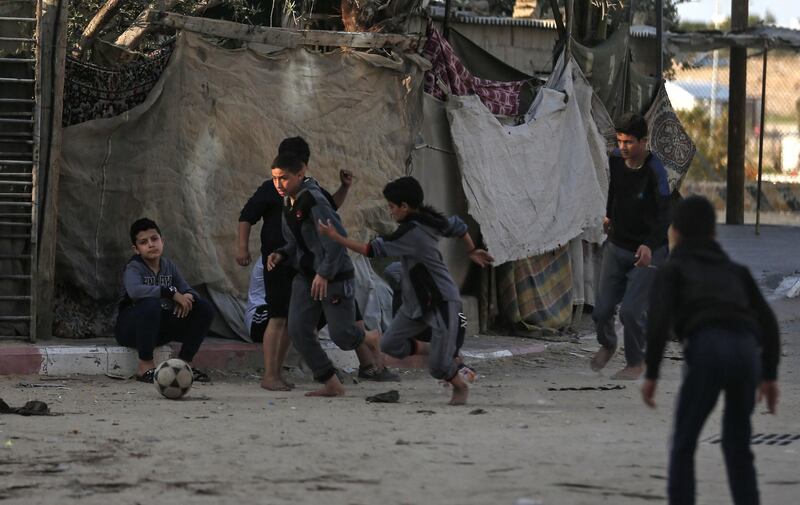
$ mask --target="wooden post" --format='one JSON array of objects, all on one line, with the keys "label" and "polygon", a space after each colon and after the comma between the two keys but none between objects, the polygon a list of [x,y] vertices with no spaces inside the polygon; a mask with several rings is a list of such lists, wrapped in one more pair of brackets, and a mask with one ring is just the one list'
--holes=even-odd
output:
[{"label": "wooden post", "polygon": [[403,51],[414,51],[425,41],[424,37],[411,35],[367,32],[344,32],[317,30],[300,30],[248,25],[221,20],[186,16],[160,11],[150,13],[149,22],[177,29],[219,37],[267,44],[280,47],[291,48],[305,45],[318,46],[365,48],[390,48]]},{"label": "wooden post", "polygon": [[38,90],[40,131],[39,140],[39,186],[38,213],[39,231],[37,267],[37,276],[31,281],[36,290],[36,324],[31,333],[39,339],[52,337],[53,307],[55,284],[55,264],[57,233],[58,193],[60,167],[59,163],[61,150],[63,97],[67,34],[68,0],[41,0],[41,11],[39,26]]},{"label": "wooden post", "polygon": [[756,205],[756,220],[755,231],[756,235],[760,235],[760,218],[761,196],[762,179],[763,157],[763,147],[765,131],[766,90],[767,67],[768,55],[768,47],[765,43],[763,55],[762,77],[760,123],[759,132],[758,165],[757,194]]},{"label": "wooden post", "polygon": [[[747,48],[733,46],[730,51],[729,100],[728,135],[728,158],[726,212],[726,224],[744,224],[745,150],[746,135],[746,92],[747,70]],[[746,29],[748,24],[748,0],[731,0],[731,28],[733,32]]]},{"label": "wooden post", "polygon": [[451,0],[445,0],[445,8],[443,26],[443,36],[446,41],[449,35],[449,27],[451,7]]}]

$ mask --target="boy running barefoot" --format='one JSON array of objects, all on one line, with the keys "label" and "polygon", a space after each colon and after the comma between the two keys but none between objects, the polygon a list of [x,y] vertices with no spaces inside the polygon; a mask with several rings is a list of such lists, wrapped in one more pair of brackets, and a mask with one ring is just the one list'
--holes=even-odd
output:
[{"label": "boy running barefoot", "polygon": [[[424,194],[419,182],[412,177],[404,177],[388,183],[383,191],[392,217],[400,226],[391,236],[377,238],[368,243],[361,243],[348,238],[339,231],[340,227],[325,220],[319,220],[318,227],[320,234],[360,254],[371,257],[400,256],[402,269],[402,304],[393,322],[381,339],[381,350],[390,356],[401,359],[413,354],[429,354],[429,368],[432,376],[450,383],[454,387],[450,405],[466,405],[469,388],[458,370],[456,354],[461,308],[461,297],[438,248],[438,242],[443,237],[461,237],[471,260],[481,266],[487,266],[494,260],[485,250],[476,248],[463,221],[457,215],[447,218],[432,208],[423,204]],[[431,333],[430,343],[422,342],[414,338],[429,329]]]},{"label": "boy running barefoot", "polygon": [[332,340],[343,350],[355,350],[362,367],[374,367],[379,371],[384,369],[379,348],[379,332],[366,331],[356,323],[356,311],[353,263],[342,246],[318,234],[315,223],[319,220],[332,221],[344,232],[338,215],[315,180],[305,177],[305,166],[299,158],[292,154],[279,154],[272,165],[272,177],[276,190],[284,200],[282,223],[286,244],[269,255],[265,261],[268,272],[284,264],[291,265],[297,272],[292,282],[288,316],[288,333],[295,347],[312,370],[315,380],[324,384],[323,388],[306,394],[309,396],[343,396],[345,391],[336,374],[335,368],[318,341],[316,331],[320,316],[324,314]]}]

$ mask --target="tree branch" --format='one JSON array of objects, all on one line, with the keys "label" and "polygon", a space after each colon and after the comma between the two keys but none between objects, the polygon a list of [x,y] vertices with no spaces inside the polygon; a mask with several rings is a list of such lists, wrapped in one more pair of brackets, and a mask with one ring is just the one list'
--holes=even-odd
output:
[{"label": "tree branch", "polygon": [[87,25],[82,34],[79,42],[72,52],[73,57],[80,58],[88,47],[92,45],[95,37],[101,28],[107,24],[116,10],[125,0],[107,0],[105,4],[101,7],[92,19]]}]

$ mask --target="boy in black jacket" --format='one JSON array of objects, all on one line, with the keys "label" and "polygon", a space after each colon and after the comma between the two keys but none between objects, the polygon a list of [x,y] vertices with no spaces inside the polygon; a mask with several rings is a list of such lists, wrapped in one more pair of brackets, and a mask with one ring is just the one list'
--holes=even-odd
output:
[{"label": "boy in black jacket", "polygon": [[666,344],[673,331],[684,345],[686,370],[678,401],[669,466],[668,491],[670,504],[690,505],[695,503],[694,455],[699,435],[721,392],[725,391],[725,409],[723,417],[722,446],[734,505],[756,505],[759,501],[753,454],[750,449],[751,429],[750,417],[755,405],[757,387],[760,398],[765,396],[769,412],[775,413],[778,398],[777,371],[780,349],[779,331],[776,319],[747,268],[731,261],[714,239],[716,215],[709,201],[701,197],[689,197],[676,208],[670,232],[671,257],[659,271],[652,287],[647,334],[646,379],[642,387],[643,400],[649,407],[655,407],[654,397],[660,364]]}]

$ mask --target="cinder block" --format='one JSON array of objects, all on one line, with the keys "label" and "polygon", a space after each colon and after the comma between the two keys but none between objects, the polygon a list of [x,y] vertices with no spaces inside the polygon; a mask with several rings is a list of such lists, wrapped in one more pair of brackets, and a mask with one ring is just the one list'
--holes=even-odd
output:
[{"label": "cinder block", "polygon": [[107,367],[107,351],[105,346],[50,346],[45,348],[45,358],[42,363],[41,375],[50,376],[61,376],[77,374],[94,375],[105,374]]},{"label": "cinder block", "polygon": [[[136,373],[138,364],[138,354],[134,349],[118,346],[107,346],[107,366],[106,373],[117,376],[131,376]],[[172,356],[172,349],[168,346],[159,346],[154,351],[154,361],[156,365],[168,359]]]}]

